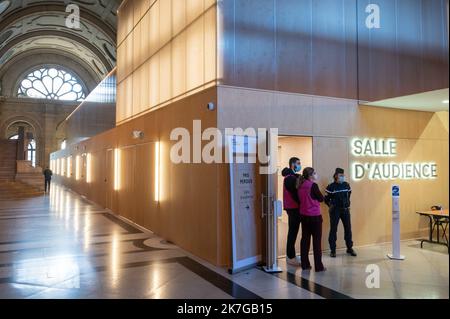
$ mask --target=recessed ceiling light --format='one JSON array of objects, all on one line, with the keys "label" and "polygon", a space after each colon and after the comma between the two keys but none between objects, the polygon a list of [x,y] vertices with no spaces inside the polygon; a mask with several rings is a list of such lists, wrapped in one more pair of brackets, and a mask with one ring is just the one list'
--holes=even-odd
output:
[{"label": "recessed ceiling light", "polygon": [[449,104],[449,100],[443,100],[442,103],[445,104]]},{"label": "recessed ceiling light", "polygon": [[1,14],[7,10],[10,5],[10,1],[1,1],[0,4],[0,14]]}]

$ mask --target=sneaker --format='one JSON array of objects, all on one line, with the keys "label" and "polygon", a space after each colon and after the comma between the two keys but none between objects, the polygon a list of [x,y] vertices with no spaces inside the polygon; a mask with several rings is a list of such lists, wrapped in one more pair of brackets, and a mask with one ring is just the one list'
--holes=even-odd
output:
[{"label": "sneaker", "polygon": [[330,257],[335,258],[336,258],[336,252],[335,251],[331,251],[330,253]]},{"label": "sneaker", "polygon": [[326,267],[322,267],[324,268],[314,271],[317,272],[324,272],[328,269]]},{"label": "sneaker", "polygon": [[347,249],[347,254],[352,255],[350,256],[356,257],[357,255],[355,251],[351,248],[352,249]]},{"label": "sneaker", "polygon": [[293,258],[287,258],[286,256],[286,263],[293,266],[299,267],[301,265],[300,258],[301,257],[297,256]]}]

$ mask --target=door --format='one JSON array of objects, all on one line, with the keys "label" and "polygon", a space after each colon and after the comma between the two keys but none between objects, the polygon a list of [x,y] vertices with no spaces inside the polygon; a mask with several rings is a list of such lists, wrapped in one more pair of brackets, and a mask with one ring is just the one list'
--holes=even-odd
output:
[{"label": "door", "polygon": [[[278,140],[278,153],[277,166],[278,170],[277,183],[277,197],[281,202],[283,199],[283,186],[284,178],[282,175],[282,171],[284,168],[289,166],[289,159],[293,157],[298,157],[300,160],[302,165],[302,169],[306,167],[312,167],[313,137],[293,136],[280,136]],[[288,228],[288,217],[286,212],[283,207],[282,216],[278,218],[278,246],[277,250],[279,258],[284,258],[286,254],[286,248]],[[301,232],[299,229],[295,245],[296,253],[299,254],[300,250],[300,240]]]}]

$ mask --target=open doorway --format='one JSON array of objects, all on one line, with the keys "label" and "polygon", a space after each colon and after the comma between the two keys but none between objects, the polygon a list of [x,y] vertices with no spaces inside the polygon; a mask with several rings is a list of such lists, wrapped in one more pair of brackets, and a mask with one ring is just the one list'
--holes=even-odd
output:
[{"label": "open doorway", "polygon": [[[277,162],[278,167],[277,194],[278,199],[282,201],[283,197],[283,181],[284,179],[281,173],[283,169],[289,165],[289,159],[292,157],[297,157],[301,159],[302,169],[306,167],[312,167],[313,157],[313,137],[289,136],[280,136],[278,142],[278,164]],[[278,220],[278,246],[277,250],[278,257],[285,257],[286,253],[286,245],[288,226],[288,217],[283,208],[283,214]],[[300,240],[299,242],[300,232],[296,242],[296,251],[298,255],[300,251]]]}]

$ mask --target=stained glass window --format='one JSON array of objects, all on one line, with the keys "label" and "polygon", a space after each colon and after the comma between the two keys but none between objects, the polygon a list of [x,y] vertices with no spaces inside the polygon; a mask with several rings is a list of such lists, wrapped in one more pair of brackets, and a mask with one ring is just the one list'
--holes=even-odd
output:
[{"label": "stained glass window", "polygon": [[18,91],[18,97],[26,97],[61,100],[72,101],[81,101],[85,99],[85,94],[82,86],[77,78],[72,74],[62,69],[50,68],[42,68],[29,73],[21,82]]}]

